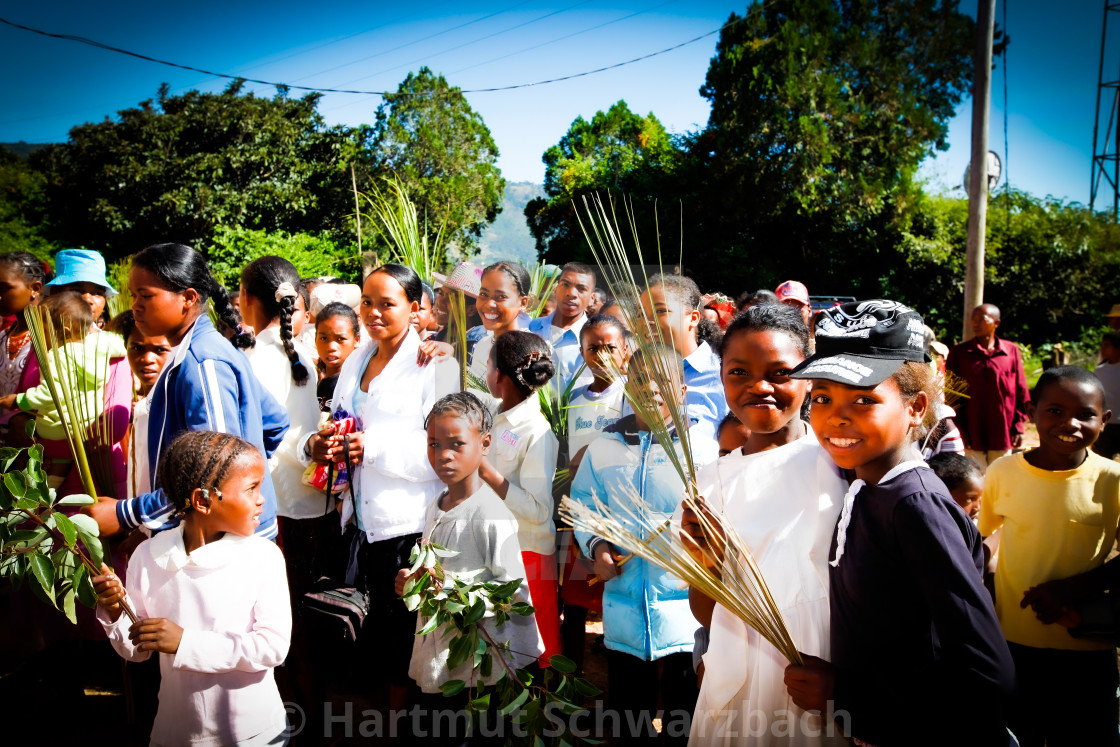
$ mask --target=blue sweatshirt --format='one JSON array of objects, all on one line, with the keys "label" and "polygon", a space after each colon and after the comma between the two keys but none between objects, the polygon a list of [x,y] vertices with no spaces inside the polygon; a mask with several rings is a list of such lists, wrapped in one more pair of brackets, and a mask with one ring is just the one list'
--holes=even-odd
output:
[{"label": "blue sweatshirt", "polygon": [[[848,711],[851,735],[879,747],[926,745],[1008,745],[1002,708],[1014,685],[1014,667],[989,594],[982,583],[983,555],[980,533],[954,501],[940,479],[927,467],[912,469],[876,486],[864,486],[856,496],[843,555],[837,567],[830,567],[831,655],[835,670],[835,711]],[[829,558],[835,558],[835,533]]]},{"label": "blue sweatshirt", "polygon": [[[164,370],[149,396],[151,403],[148,430],[148,461],[153,492],[117,503],[117,516],[123,528],[132,529],[144,524],[156,532],[176,526],[180,521],[158,483],[158,462],[175,437],[188,430],[217,431],[241,437],[258,448],[267,460],[278,447],[289,427],[288,414],[261,385],[253,374],[248,359],[215,329],[206,314],[200,316],[186,337],[176,349],[174,358]],[[274,487],[267,470],[260,488],[265,500],[256,534],[271,539],[277,536],[277,505]]]}]

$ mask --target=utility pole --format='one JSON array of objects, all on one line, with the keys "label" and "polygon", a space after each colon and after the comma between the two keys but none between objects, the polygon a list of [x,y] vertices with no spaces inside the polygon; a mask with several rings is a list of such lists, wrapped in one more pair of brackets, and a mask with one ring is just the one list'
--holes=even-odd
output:
[{"label": "utility pole", "polygon": [[972,336],[970,318],[972,310],[983,302],[984,285],[985,237],[988,190],[987,158],[990,109],[991,70],[992,66],[995,0],[978,0],[976,49],[974,55],[974,76],[972,96],[972,130],[966,272],[964,299],[962,341]]}]

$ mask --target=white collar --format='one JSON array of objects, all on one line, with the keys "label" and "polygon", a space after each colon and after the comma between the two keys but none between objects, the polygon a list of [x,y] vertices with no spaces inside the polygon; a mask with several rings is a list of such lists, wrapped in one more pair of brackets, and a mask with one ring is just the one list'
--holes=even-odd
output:
[{"label": "white collar", "polygon": [[[868,483],[858,478],[851,483],[844,497],[840,518],[837,527],[837,547],[834,557],[830,562],[831,567],[837,567],[844,553],[846,541],[847,530],[850,524],[855,498],[860,491]],[[876,485],[881,485],[908,471],[921,467],[929,468],[925,461],[918,459],[912,459],[900,463],[884,474]]]},{"label": "white collar", "polygon": [[701,373],[705,373],[711,371],[719,371],[720,367],[720,360],[718,356],[706,341],[702,341],[694,351],[684,358],[685,363]]},{"label": "white collar", "polygon": [[235,557],[241,545],[252,538],[227,533],[215,542],[205,544],[189,554],[185,550],[184,526],[181,522],[178,526],[155,535],[150,539],[153,561],[164,570],[173,573],[189,566],[205,569],[217,569],[225,566]]}]

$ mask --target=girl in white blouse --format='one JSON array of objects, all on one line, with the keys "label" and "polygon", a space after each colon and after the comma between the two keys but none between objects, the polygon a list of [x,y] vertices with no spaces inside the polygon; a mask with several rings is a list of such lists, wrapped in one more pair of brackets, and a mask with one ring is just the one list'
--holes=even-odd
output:
[{"label": "girl in white blouse", "polygon": [[491,452],[480,465],[480,476],[506,504],[518,521],[518,535],[537,622],[546,648],[540,664],[547,665],[549,657],[561,653],[559,621],[557,570],[552,485],[556,467],[559,444],[541,410],[537,391],[551,379],[556,369],[549,344],[535,334],[525,331],[509,331],[497,339],[489,358],[487,384],[492,395],[501,399],[500,412],[494,421]]},{"label": "girl in white blouse", "polygon": [[342,512],[343,526],[353,518],[358,530],[351,543],[351,566],[356,568],[355,581],[370,594],[371,607],[359,638],[371,671],[383,672],[390,683],[390,708],[404,709],[409,681],[408,669],[416,620],[392,590],[396,570],[408,564],[409,555],[422,530],[427,509],[443,487],[428,461],[424,419],[440,396],[459,390],[459,368],[453,360],[441,359],[422,367],[417,361],[421,340],[410,324],[410,316],[418,310],[422,292],[421,281],[414,271],[401,264],[384,264],[365,280],[359,313],[371,339],[353,351],[340,371],[331,410],[356,417],[358,429],[344,438],[328,428],[308,438],[299,453],[321,464],[343,460],[348,453],[357,505],[344,493]]}]

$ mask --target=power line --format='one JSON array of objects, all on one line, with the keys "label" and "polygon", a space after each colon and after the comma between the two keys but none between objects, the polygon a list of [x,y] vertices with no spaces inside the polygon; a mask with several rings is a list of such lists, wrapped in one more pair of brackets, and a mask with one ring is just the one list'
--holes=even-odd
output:
[{"label": "power line", "polygon": [[[120,48],[80,36],[53,33],[15,23],[0,16],[0,23],[22,30],[52,38],[76,42],[143,60],[175,68],[187,70],[214,77],[236,80],[262,85],[310,92],[384,96],[389,95],[434,95],[429,93],[410,94],[393,91],[368,91],[304,86],[264,80],[206,70],[198,67],[167,61]],[[578,73],[529,83],[461,90],[460,93],[476,93],[505,91],[544,85],[575,79],[615,69],[671,52],[718,33],[743,19],[737,17],[720,27],[670,47],[617,63]]]}]

